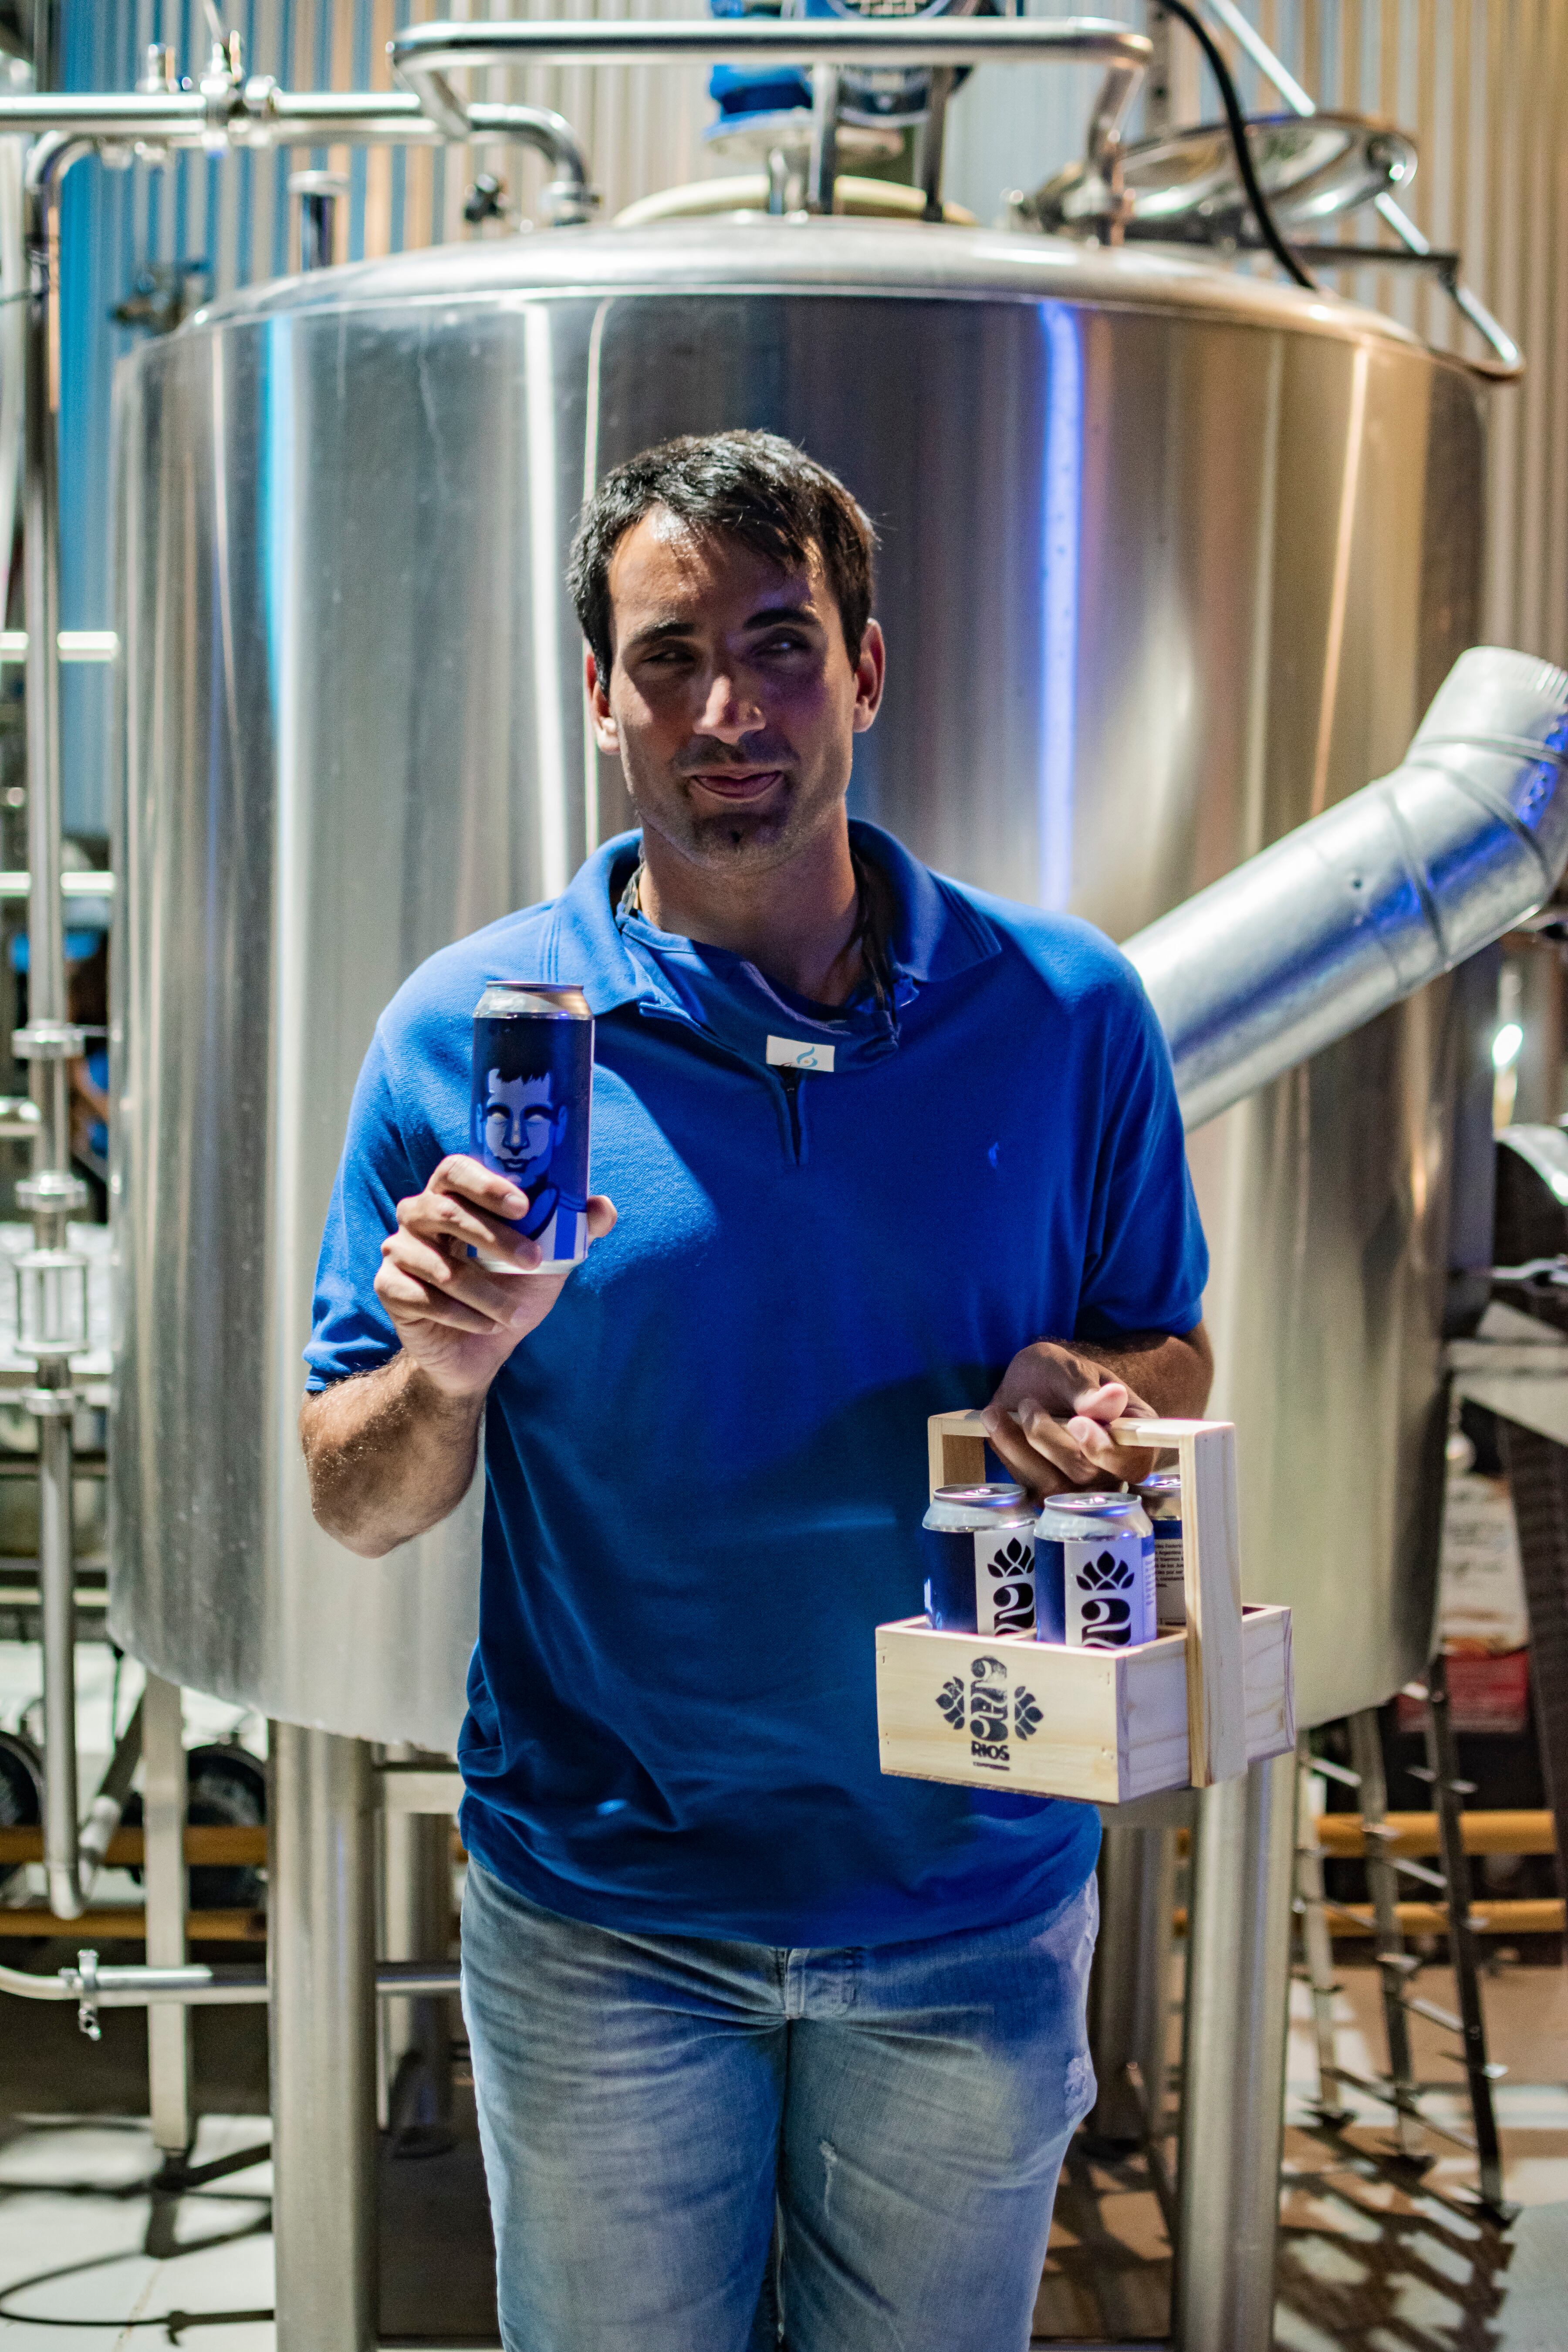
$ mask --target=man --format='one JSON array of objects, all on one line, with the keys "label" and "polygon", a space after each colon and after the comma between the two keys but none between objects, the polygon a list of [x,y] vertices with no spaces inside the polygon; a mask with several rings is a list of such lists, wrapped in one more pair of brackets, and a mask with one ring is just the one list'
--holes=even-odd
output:
[{"label": "man", "polygon": [[[872,1628],[919,1608],[927,1414],[984,1404],[995,1454],[1036,1492],[1143,1474],[1107,1429],[1121,1410],[1198,1411],[1210,1369],[1199,1318],[1205,1266],[1164,1045],[1130,967],[1089,928],[957,888],[844,811],[854,736],[873,724],[884,684],[868,520],[838,481],[776,437],[731,433],[650,450],[605,478],[583,520],[571,566],[598,745],[621,760],[642,829],[597,851],[559,901],[505,919],[424,965],[383,1016],[361,1080],[323,1248],[302,1429],[318,1518],[353,1550],[376,1556],[450,1512],[484,1454],[487,1496],[480,1619],[464,1735],[464,1989],[498,2247],[503,2340],[515,2352],[1016,2352],[1026,2342],[1063,2147],[1093,2095],[1083,2024],[1099,1822],[1090,1808],[883,1777],[878,1769]],[[568,1276],[510,1230],[524,1195],[466,1154],[469,1013],[488,979],[579,984],[597,1019],[588,1259]],[[515,1274],[480,1271],[471,1250],[510,1255]]]}]

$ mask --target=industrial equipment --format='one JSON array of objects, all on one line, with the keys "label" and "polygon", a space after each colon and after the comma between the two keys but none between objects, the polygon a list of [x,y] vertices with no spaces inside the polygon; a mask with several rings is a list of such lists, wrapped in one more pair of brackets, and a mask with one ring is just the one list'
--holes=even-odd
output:
[{"label": "industrial equipment", "polygon": [[[380,1008],[423,956],[513,907],[552,893],[630,811],[583,728],[580,650],[561,574],[579,503],[608,465],[667,434],[751,424],[786,433],[842,474],[879,522],[890,688],[858,767],[851,803],[937,866],[1132,935],[1399,763],[1438,686],[1478,632],[1483,383],[1374,314],[1150,244],[1124,244],[1118,202],[1092,242],[942,224],[939,134],[924,149],[920,221],[834,217],[842,72],[950,73],[989,58],[1090,58],[1107,68],[1086,160],[1115,195],[1123,126],[1148,44],[1117,25],[943,18],[423,26],[393,44],[406,95],[300,98],[246,80],[224,51],[197,91],[0,103],[0,126],[50,126],[33,180],[33,365],[46,370],[51,179],[74,141],[524,137],[552,155],[552,228],[249,288],[140,350],[123,372],[117,435],[126,770],[118,835],[112,1632],[160,1676],[258,1706],[278,1721],[273,1818],[280,2307],[285,2347],[368,2343],[372,1739],[450,1752],[475,1616],[479,1505],[374,1565],[347,1555],[311,1521],[295,1431],[313,1261],[354,1077]],[[1243,1423],[1243,1543],[1295,1614],[1298,1710],[1305,1723],[1373,1706],[1425,1664],[1436,1561],[1423,1507],[1445,1431],[1440,1360],[1455,1079],[1468,1042],[1456,992],[1442,980],[1255,1091],[1194,1135],[1193,1160],[1215,1256],[1216,1411]],[[1256,2095],[1282,2029],[1292,1762],[1205,1791],[1196,1851],[1188,2064],[1212,2085],[1183,2168],[1181,2242],[1242,2249],[1181,2289],[1191,2352],[1259,2343],[1278,2131]],[[789,213],[596,227],[588,163],[561,118],[467,101],[452,77],[474,64],[681,56],[804,66],[813,76],[813,135]],[[37,701],[35,935],[58,961],[58,811],[47,452],[32,449],[30,707]],[[83,1958],[71,1999],[258,1999],[261,1986],[171,1963],[137,1985]],[[53,1558],[69,1563],[69,1428],[56,1415]],[[58,1884],[78,1897],[74,1796],[49,1832]],[[68,1612],[55,1611],[55,1722],[68,1714]],[[71,1353],[58,1337],[39,1425],[69,1390]],[[1240,1986],[1255,1991],[1255,2036],[1237,2033]]]},{"label": "industrial equipment", "polygon": [[[913,224],[755,217],[552,234],[431,252],[247,290],[138,352],[125,373],[120,447],[128,728],[121,971],[122,1322],[118,1339],[113,1629],[163,1675],[325,1729],[450,1748],[460,1716],[477,1571],[477,1505],[384,1562],[351,1559],[311,1522],[294,1428],[314,1255],[353,1080],[379,1010],[420,957],[508,908],[560,889],[587,847],[629,822],[621,783],[588,750],[563,553],[584,488],[611,463],[666,434],[744,422],[788,433],[850,481],[884,531],[879,609],[892,651],[889,698],[858,768],[853,802],[941,869],[1084,914],[1124,940],[1328,803],[1397,764],[1439,681],[1475,633],[1482,396],[1473,376],[1376,317],[1166,253]],[[1434,1574],[1416,1526],[1423,1449],[1437,1442],[1449,1104],[1458,1048],[1440,984],[1194,1137],[1194,1159],[1215,1257],[1216,1411],[1244,1415],[1244,1549],[1269,1560],[1269,1599],[1296,1607],[1300,1712],[1309,1723],[1378,1701],[1424,1664]],[[1337,1538],[1349,1502],[1371,1540],[1352,1559]]]}]

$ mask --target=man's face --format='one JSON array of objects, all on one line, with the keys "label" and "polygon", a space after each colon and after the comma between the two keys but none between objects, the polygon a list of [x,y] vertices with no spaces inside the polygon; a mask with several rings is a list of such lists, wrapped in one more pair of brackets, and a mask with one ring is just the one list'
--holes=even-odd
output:
[{"label": "man's face", "polygon": [[552,1076],[503,1080],[498,1068],[488,1072],[484,1117],[485,1148],[491,1160],[525,1190],[538,1184],[546,1173],[552,1154],[564,1132],[569,1113],[564,1106],[557,1112],[553,1110]]},{"label": "man's face", "polygon": [[599,748],[619,755],[639,820],[687,859],[739,871],[764,871],[789,860],[826,826],[837,825],[849,779],[854,735],[870,726],[881,696],[884,661],[881,633],[873,621],[853,663],[818,551],[798,570],[778,566],[726,535],[700,538],[663,509],[655,509],[621,540],[610,565],[614,658],[607,682],[589,654],[586,673]]}]

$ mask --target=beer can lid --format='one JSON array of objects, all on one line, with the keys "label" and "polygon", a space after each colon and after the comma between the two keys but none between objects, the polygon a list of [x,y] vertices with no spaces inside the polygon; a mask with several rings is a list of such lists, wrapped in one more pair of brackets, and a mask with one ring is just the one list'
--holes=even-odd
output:
[{"label": "beer can lid", "polygon": [[922,1524],[927,1529],[953,1530],[1002,1524],[1030,1524],[1034,1515],[1020,1484],[998,1483],[943,1486],[937,1488]]},{"label": "beer can lid", "polygon": [[1087,1492],[1076,1490],[1047,1496],[1042,1504],[1037,1522],[1037,1528],[1047,1533],[1058,1530],[1077,1535],[1091,1526],[1097,1530],[1115,1531],[1131,1519],[1141,1533],[1149,1526],[1138,1495],[1123,1492]]},{"label": "beer can lid", "polygon": [[525,1015],[536,1018],[584,1019],[591,1017],[586,999],[581,988],[530,981],[489,981],[473,1013],[476,1019]]},{"label": "beer can lid", "polygon": [[1158,1496],[1179,1496],[1181,1490],[1181,1481],[1178,1474],[1172,1472],[1155,1473],[1139,1484],[1137,1491],[1140,1495]]}]

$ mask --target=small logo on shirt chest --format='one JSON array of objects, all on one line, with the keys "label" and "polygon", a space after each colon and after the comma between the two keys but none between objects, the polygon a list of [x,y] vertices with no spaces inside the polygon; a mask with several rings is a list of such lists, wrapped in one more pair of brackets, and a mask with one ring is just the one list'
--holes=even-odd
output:
[{"label": "small logo on shirt chest", "polygon": [[768,1066],[807,1071],[832,1073],[835,1063],[835,1047],[829,1044],[795,1040],[770,1034],[766,1040],[766,1062]]}]

